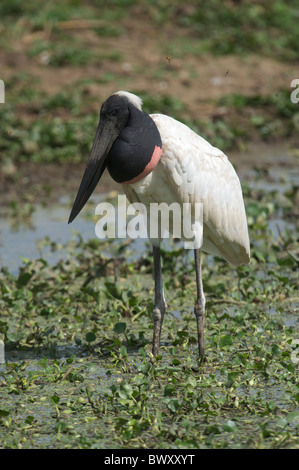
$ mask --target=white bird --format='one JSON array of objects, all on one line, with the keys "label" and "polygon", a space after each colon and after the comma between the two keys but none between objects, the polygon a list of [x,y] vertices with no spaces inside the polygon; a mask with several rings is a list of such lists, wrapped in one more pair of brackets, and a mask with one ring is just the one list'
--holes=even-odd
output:
[{"label": "white bird", "polygon": [[[203,290],[201,270],[201,250],[214,255],[222,256],[230,263],[236,266],[250,263],[250,248],[246,216],[240,182],[236,172],[225,154],[180,122],[162,114],[146,114],[142,109],[142,101],[138,96],[124,91],[120,91],[110,96],[101,107],[99,123],[92,149],[69,220],[69,224],[82,209],[98,182],[106,167],[114,180],[121,184],[130,203],[143,203],[148,217],[152,203],[177,204],[179,208],[188,207],[192,230],[196,273],[197,295],[194,310],[197,323],[198,345],[200,359],[204,356],[204,330],[205,298]],[[154,329],[153,338],[153,355],[157,356],[160,345],[161,330],[166,308],[163,286],[160,256],[160,246],[162,234],[153,238],[149,233],[149,238],[153,248],[155,287],[155,298],[153,314]],[[180,227],[174,228],[174,220],[168,231],[176,236],[176,228],[181,228],[181,238],[186,242],[190,242],[190,234],[187,238],[184,233],[185,223],[181,211]],[[199,203],[202,210],[199,214],[195,207]]]}]

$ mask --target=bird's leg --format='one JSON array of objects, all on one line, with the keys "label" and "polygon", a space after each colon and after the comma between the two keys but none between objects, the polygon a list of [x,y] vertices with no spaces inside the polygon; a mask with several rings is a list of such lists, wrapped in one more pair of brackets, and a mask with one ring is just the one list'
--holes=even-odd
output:
[{"label": "bird's leg", "polygon": [[200,249],[194,249],[195,263],[196,275],[197,293],[197,297],[194,309],[194,312],[196,317],[198,338],[199,356],[201,360],[204,356],[204,326],[205,304],[205,298],[203,290],[201,270],[201,256]]},{"label": "bird's leg", "polygon": [[163,288],[161,264],[160,251],[160,247],[153,246],[154,267],[155,289],[155,301],[153,313],[154,330],[153,337],[153,347],[152,351],[154,356],[157,356],[159,351],[160,343],[161,330],[166,307]]}]

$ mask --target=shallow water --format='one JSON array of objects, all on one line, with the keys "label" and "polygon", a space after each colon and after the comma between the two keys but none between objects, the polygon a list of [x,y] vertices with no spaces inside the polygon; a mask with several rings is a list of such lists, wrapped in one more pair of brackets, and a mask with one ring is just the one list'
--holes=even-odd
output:
[{"label": "shallow water", "polygon": [[[70,240],[74,231],[73,227],[67,224],[67,216],[68,212],[67,207],[61,206],[55,206],[53,207],[37,207],[30,219],[30,225],[21,224],[16,228],[13,227],[11,221],[6,218],[1,219],[0,240],[0,261],[1,265],[5,265],[13,274],[17,274],[18,270],[22,263],[22,257],[26,258],[35,259],[42,256],[54,263],[58,261],[62,256],[62,252],[50,252],[50,248],[46,247],[41,250],[38,247],[36,242],[47,237],[54,242],[63,244]],[[80,233],[83,239],[87,239],[93,237],[92,228],[92,224],[87,224],[83,217],[78,216],[78,220],[76,224],[76,228]]]},{"label": "shallow water", "polygon": [[[96,237],[95,228],[95,222],[90,218],[86,218],[84,213],[79,214],[76,219],[72,224],[68,224],[68,219],[70,211],[70,205],[63,203],[47,207],[37,206],[30,218],[28,223],[20,223],[16,228],[10,219],[5,217],[0,218],[1,223],[0,228],[0,268],[5,265],[11,273],[16,275],[23,262],[22,258],[35,259],[42,258],[46,259],[48,263],[54,264],[67,256],[66,250],[51,250],[51,246],[46,246],[40,247],[38,242],[42,241],[46,237],[52,242],[63,245],[68,243],[77,233],[86,242],[91,239]],[[146,239],[136,239],[130,245],[130,254],[136,252],[137,257],[144,251]],[[101,241],[99,240],[99,248]]]}]

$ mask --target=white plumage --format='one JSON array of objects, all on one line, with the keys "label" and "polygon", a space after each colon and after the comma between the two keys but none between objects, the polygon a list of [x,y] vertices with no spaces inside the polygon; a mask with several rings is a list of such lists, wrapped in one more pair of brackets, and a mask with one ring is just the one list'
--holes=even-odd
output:
[{"label": "white plumage", "polygon": [[[169,204],[176,202],[180,204],[189,202],[193,207],[196,202],[203,202],[203,241],[202,250],[213,255],[222,256],[229,262],[235,265],[246,264],[250,261],[250,249],[246,217],[240,181],[233,167],[224,153],[210,144],[185,125],[168,116],[160,114],[152,114],[151,117],[154,121],[160,133],[162,142],[162,155],[158,164],[152,172],[139,182],[129,185],[123,185],[123,190],[131,203],[140,202],[144,204],[149,212],[149,204],[154,202],[159,203],[163,202]],[[151,239],[152,243],[158,245],[160,241]],[[196,222],[193,216],[192,223]]]}]

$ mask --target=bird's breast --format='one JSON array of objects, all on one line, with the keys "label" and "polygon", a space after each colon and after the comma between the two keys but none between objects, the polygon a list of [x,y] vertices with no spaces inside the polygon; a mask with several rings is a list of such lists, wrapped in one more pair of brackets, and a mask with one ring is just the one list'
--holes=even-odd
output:
[{"label": "bird's breast", "polygon": [[172,190],[167,181],[164,168],[160,161],[156,166],[148,175],[141,179],[128,185],[130,188],[136,195],[139,201],[146,205],[153,203],[159,203],[163,202],[169,205],[176,201],[176,197]]}]

